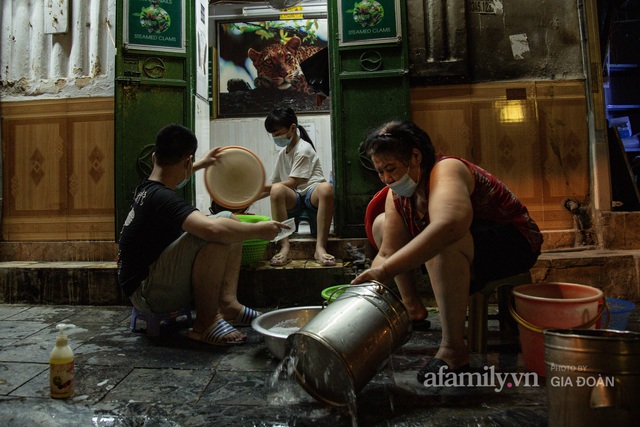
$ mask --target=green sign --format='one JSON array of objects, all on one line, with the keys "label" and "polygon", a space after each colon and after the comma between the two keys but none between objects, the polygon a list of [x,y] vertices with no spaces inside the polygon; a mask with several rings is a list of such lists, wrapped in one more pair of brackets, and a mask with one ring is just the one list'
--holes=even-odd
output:
[{"label": "green sign", "polygon": [[184,52],[184,6],[182,0],[125,0],[124,15],[123,19],[125,24],[125,45],[129,48],[148,50],[175,51]]},{"label": "green sign", "polygon": [[398,0],[339,0],[340,26],[340,38],[341,44],[358,44],[375,43],[392,41],[396,42],[399,40],[401,30],[398,22],[400,13]]}]

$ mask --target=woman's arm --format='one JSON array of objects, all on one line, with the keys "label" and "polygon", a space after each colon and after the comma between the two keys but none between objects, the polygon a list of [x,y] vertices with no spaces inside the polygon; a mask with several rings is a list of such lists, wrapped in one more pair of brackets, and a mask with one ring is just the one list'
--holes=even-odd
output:
[{"label": "woman's arm", "polygon": [[473,214],[470,197],[474,187],[473,176],[464,163],[456,159],[444,159],[435,165],[430,175],[429,198],[429,223],[426,228],[411,241],[389,258],[385,264],[385,268],[389,274],[394,275],[411,269],[423,264],[438,254],[449,245],[463,238],[469,231],[473,218]]},{"label": "woman's arm", "polygon": [[279,183],[280,184],[285,186],[295,191],[297,188],[301,179],[293,177],[290,176],[285,180]]},{"label": "woman's arm", "polygon": [[388,191],[385,202],[385,218],[384,222],[382,243],[377,254],[372,263],[372,267],[378,266],[385,262],[386,260],[411,240],[411,236],[406,226],[402,217],[395,208],[392,191]]},{"label": "woman's arm", "polygon": [[[429,203],[429,216],[430,222],[424,230],[402,247],[396,247],[399,236],[399,230],[391,223],[388,230],[385,216],[385,228],[380,260],[372,265],[372,269],[366,271],[351,283],[360,283],[367,280],[376,280],[384,282],[403,272],[409,271],[425,263],[436,255],[449,245],[464,237],[468,233],[473,217],[470,196],[474,186],[473,176],[464,163],[455,159],[446,159],[437,163],[430,174]],[[391,238],[390,246],[385,245],[387,237]]]},{"label": "woman's arm", "polygon": [[261,192],[258,197],[258,200],[262,199],[269,196],[273,185],[271,184],[265,184],[262,189]]},{"label": "woman's arm", "polygon": [[258,198],[261,199],[270,196],[271,188],[272,190],[273,185],[278,184],[284,185],[291,189],[295,191],[297,187],[299,180],[298,178],[289,177],[287,180],[277,183],[269,184],[265,184]]}]

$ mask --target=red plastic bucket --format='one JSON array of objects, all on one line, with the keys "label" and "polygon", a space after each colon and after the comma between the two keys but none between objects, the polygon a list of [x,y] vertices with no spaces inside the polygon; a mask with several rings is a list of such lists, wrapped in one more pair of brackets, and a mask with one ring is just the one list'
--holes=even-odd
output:
[{"label": "red plastic bucket", "polygon": [[603,300],[603,292],[596,288],[579,284],[550,282],[546,283],[521,285],[514,288],[515,310],[511,305],[510,310],[518,325],[521,344],[523,361],[526,369],[544,377],[546,373],[544,354],[544,343],[543,330],[555,328],[570,329],[594,329],[596,323],[602,314],[604,306],[598,302]]}]

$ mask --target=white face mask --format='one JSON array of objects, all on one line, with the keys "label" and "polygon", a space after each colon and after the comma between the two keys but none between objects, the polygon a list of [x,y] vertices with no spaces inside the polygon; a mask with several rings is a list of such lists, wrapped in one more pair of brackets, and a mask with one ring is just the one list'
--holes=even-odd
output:
[{"label": "white face mask", "polygon": [[186,173],[186,178],[182,181],[176,186],[176,190],[179,190],[186,186],[187,183],[189,182],[191,174],[191,167],[189,166],[187,166]]},{"label": "white face mask", "polygon": [[189,178],[185,178],[184,180],[179,183],[176,187],[176,190],[180,190],[181,189],[189,182]]},{"label": "white face mask", "polygon": [[288,146],[293,136],[289,139],[286,134],[282,135],[276,136],[272,136],[274,142],[277,146],[282,148]]},{"label": "white face mask", "polygon": [[387,184],[390,189],[394,192],[400,196],[405,197],[411,197],[415,191],[417,183],[412,180],[407,172],[402,178],[390,184]]}]

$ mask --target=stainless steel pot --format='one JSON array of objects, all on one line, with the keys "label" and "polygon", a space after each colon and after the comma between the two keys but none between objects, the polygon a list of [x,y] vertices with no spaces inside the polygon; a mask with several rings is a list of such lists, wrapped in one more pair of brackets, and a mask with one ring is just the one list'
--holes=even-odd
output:
[{"label": "stainless steel pot", "polygon": [[544,330],[545,352],[546,383],[549,411],[549,426],[623,426],[635,425],[640,418],[640,406],[637,401],[640,394],[640,334],[632,332],[624,332],[609,330],[563,329]]},{"label": "stainless steel pot", "polygon": [[316,399],[335,406],[344,406],[354,401],[356,395],[384,366],[391,355],[410,339],[412,329],[409,313],[397,295],[382,284],[375,282],[370,282],[360,285],[350,286],[336,299],[319,313],[302,328],[288,337],[287,345],[290,350],[296,378],[299,384]]}]

